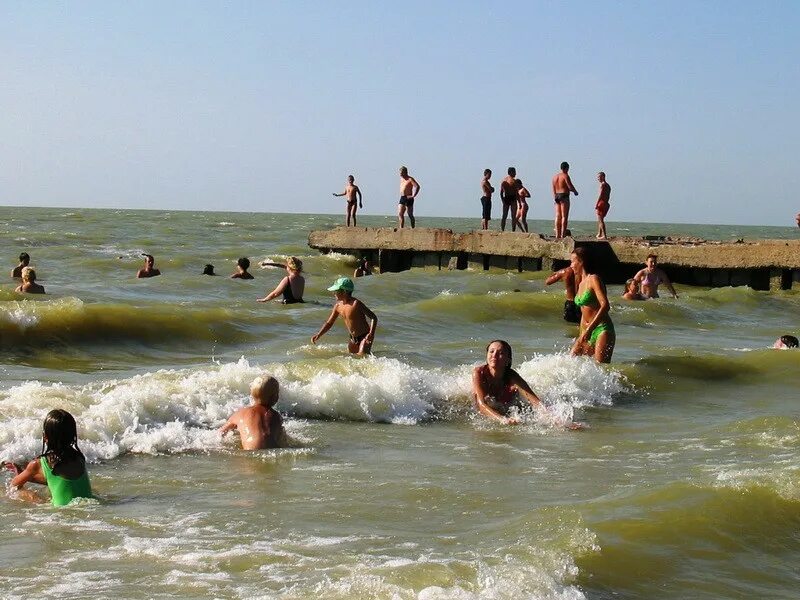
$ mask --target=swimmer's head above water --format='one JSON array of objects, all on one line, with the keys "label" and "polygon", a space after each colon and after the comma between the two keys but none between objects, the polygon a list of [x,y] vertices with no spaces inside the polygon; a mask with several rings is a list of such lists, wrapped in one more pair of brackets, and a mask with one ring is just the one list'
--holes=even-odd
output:
[{"label": "swimmer's head above water", "polygon": [[800,344],[797,337],[790,335],[783,335],[774,342],[773,348],[779,349],[798,348]]}]

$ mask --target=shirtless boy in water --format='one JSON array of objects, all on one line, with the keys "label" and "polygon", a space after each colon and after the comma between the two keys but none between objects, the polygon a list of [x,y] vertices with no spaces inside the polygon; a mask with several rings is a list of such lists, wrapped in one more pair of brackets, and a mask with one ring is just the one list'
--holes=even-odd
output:
[{"label": "shirtless boy in water", "polygon": [[337,301],[329,317],[318,332],[311,339],[312,343],[316,344],[319,338],[329,330],[340,315],[344,318],[350,337],[348,344],[348,349],[351,354],[361,355],[370,354],[377,326],[377,316],[359,300],[351,295],[355,285],[350,278],[340,277],[328,290],[333,292]]},{"label": "shirtless boy in water", "polygon": [[151,254],[142,254],[145,258],[145,263],[144,267],[138,270],[137,274],[137,278],[147,278],[161,275],[160,270],[154,267],[154,258]]},{"label": "shirtless boy in water", "polygon": [[[346,226],[350,226],[352,217],[352,225],[356,227],[356,216],[357,208],[363,208],[361,191],[354,183],[354,175],[349,175],[344,190],[341,194],[333,193],[333,197],[346,197]],[[358,202],[358,207],[356,206],[356,202]]]},{"label": "shirtless boy in water", "polygon": [[280,414],[272,408],[277,403],[279,395],[279,385],[277,380],[271,376],[257,378],[251,383],[250,390],[253,404],[237,410],[219,430],[222,436],[234,429],[239,430],[242,449],[250,450],[280,447],[285,444],[285,433]]}]

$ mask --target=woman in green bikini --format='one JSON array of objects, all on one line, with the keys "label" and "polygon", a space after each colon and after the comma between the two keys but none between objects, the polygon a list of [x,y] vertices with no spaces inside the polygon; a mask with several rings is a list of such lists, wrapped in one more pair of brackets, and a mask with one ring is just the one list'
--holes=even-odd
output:
[{"label": "woman in green bikini", "polygon": [[577,279],[581,282],[575,295],[575,303],[581,310],[580,334],[573,345],[572,355],[592,355],[598,363],[610,363],[616,340],[613,324],[609,317],[610,306],[607,295],[605,286],[599,276],[593,273],[594,269],[584,248],[578,247],[571,253],[571,265]]}]

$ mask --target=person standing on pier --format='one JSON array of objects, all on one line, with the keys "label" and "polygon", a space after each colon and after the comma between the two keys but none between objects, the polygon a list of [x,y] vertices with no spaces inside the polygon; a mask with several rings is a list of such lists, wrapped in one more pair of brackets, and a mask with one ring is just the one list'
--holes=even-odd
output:
[{"label": "person standing on pier", "polygon": [[[346,197],[346,226],[350,227],[352,217],[352,225],[356,227],[356,213],[358,208],[363,208],[361,191],[354,183],[354,175],[349,175],[344,190],[341,194],[333,193],[333,197]],[[357,207],[356,202],[358,202],[358,207]]]},{"label": "person standing on pier", "polygon": [[405,222],[405,215],[407,211],[412,230],[415,227],[415,218],[413,212],[415,199],[421,188],[420,184],[412,177],[408,173],[407,167],[403,166],[400,169],[400,199],[398,205],[398,213],[399,227],[403,229]]},{"label": "person standing on pier", "polygon": [[482,213],[481,230],[488,230],[489,221],[491,220],[492,196],[495,190],[495,188],[491,185],[490,180],[492,173],[491,169],[485,169],[483,178],[481,184],[482,194],[481,201]]},{"label": "person standing on pier", "polygon": [[570,168],[568,162],[562,162],[560,166],[560,172],[553,176],[552,184],[555,206],[555,231],[556,239],[560,239],[565,237],[568,226],[568,221],[570,205],[570,192],[574,193],[577,197],[578,192],[572,183],[568,173]]},{"label": "person standing on pier", "polygon": [[604,220],[610,208],[610,201],[611,187],[606,181],[606,174],[602,171],[597,174],[597,179],[600,184],[598,198],[595,208],[598,220],[598,228],[597,239],[607,240],[606,228]]},{"label": "person standing on pier", "polygon": [[516,169],[510,166],[507,171],[508,175],[501,183],[500,196],[503,205],[501,223],[501,231],[505,231],[505,228],[508,214],[511,213],[512,227],[512,231],[516,231],[517,223],[517,211],[518,191],[516,175]]}]

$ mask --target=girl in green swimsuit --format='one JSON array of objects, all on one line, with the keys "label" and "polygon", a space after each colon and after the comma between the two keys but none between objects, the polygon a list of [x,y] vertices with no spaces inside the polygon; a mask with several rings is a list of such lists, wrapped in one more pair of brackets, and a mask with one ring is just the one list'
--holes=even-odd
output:
[{"label": "girl in green swimsuit", "polygon": [[16,475],[11,482],[11,486],[19,489],[26,483],[31,482],[49,486],[54,507],[68,504],[75,498],[80,497],[89,498],[93,497],[87,471],[85,465],[85,458],[78,446],[75,420],[69,412],[60,409],[56,409],[49,412],[45,419],[43,427],[43,452],[39,457],[31,461],[24,470],[12,463],[5,463],[6,468],[16,471]]},{"label": "girl in green swimsuit", "polygon": [[605,287],[599,276],[593,273],[593,268],[583,247],[577,247],[571,255],[571,266],[580,282],[575,298],[575,304],[581,309],[581,318],[580,333],[573,346],[572,355],[592,355],[598,363],[610,363],[616,341],[616,337],[613,325],[608,315],[610,307]]}]

